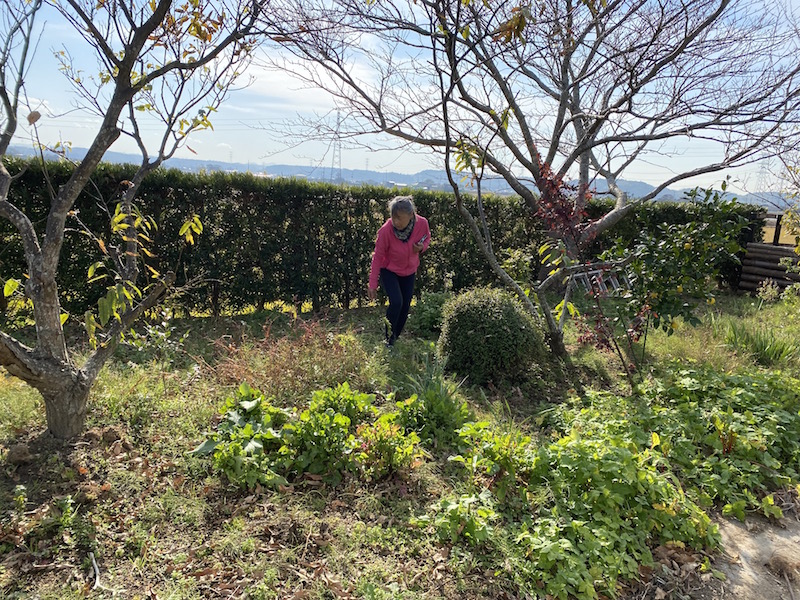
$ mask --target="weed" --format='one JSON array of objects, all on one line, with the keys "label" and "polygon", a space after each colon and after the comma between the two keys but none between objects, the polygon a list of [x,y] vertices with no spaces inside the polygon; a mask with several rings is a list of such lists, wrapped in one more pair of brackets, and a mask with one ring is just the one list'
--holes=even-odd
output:
[{"label": "weed", "polygon": [[648,448],[660,454],[680,479],[688,495],[703,506],[720,505],[742,506],[742,510],[763,510],[762,499],[773,491],[800,480],[800,427],[798,381],[780,376],[763,374],[721,375],[707,369],[692,369],[678,366],[667,372],[661,381],[645,386],[642,399],[624,399],[608,394],[589,394],[583,404],[568,410],[552,412],[548,415],[560,431],[572,431],[584,436],[631,440],[640,448]]},{"label": "weed", "polygon": [[414,377],[409,377],[411,390],[415,393],[406,400],[397,403],[398,411],[397,422],[407,430],[416,432],[424,442],[435,448],[453,446],[458,440],[457,430],[466,422],[472,420],[473,415],[462,395],[458,392],[460,385],[445,377],[441,365],[428,359],[424,373]]},{"label": "weed", "polygon": [[258,343],[237,345],[218,342],[217,347],[221,357],[213,368],[212,372],[217,381],[228,385],[246,381],[258,388],[267,391],[278,406],[292,406],[312,390],[335,386],[346,381],[359,389],[376,389],[383,386],[386,377],[383,366],[353,333],[340,334],[329,331],[317,320],[307,322],[297,319],[294,323],[288,336],[273,336],[269,325],[265,325],[265,338]]},{"label": "weed", "polygon": [[202,499],[185,497],[172,490],[168,489],[144,509],[142,516],[143,521],[152,525],[170,526],[181,528],[190,528],[198,526],[202,520],[204,509],[204,503]]},{"label": "weed", "polygon": [[129,533],[125,540],[124,546],[118,550],[120,556],[126,556],[136,559],[142,559],[146,557],[148,550],[155,542],[155,535],[148,530],[144,523],[134,523],[129,531]]},{"label": "weed", "polygon": [[241,517],[236,517],[223,526],[223,536],[215,545],[215,550],[228,559],[238,559],[254,553],[256,549],[256,540],[247,533],[245,521]]},{"label": "weed", "polygon": [[530,437],[516,431],[500,431],[489,426],[489,422],[466,423],[458,432],[467,452],[449,457],[450,461],[462,464],[467,470],[475,487],[491,489],[501,503],[505,501],[509,495],[516,496],[515,500],[526,500],[527,492],[524,483],[527,479],[527,475],[532,468],[534,448]]},{"label": "weed", "polygon": [[494,504],[495,500],[489,490],[485,490],[477,495],[465,495],[455,498],[444,498],[434,509],[433,524],[439,537],[443,541],[454,543],[463,540],[473,546],[482,544],[490,539],[492,532],[492,522],[499,520],[499,514],[495,511]]},{"label": "weed", "polygon": [[142,321],[138,326],[127,333],[120,347],[122,349],[129,349],[137,359],[139,363],[151,362],[161,363],[161,369],[166,368],[170,363],[183,354],[184,343],[191,333],[187,330],[180,336],[175,335],[177,328],[172,325],[173,316],[170,310],[163,306],[152,310],[147,319]]},{"label": "weed", "polygon": [[280,576],[278,570],[274,568],[268,568],[264,573],[260,581],[254,586],[247,591],[249,600],[277,600],[280,596],[279,590],[280,582]]},{"label": "weed", "polygon": [[777,336],[770,330],[763,327],[752,328],[745,324],[731,320],[725,338],[725,343],[733,349],[749,353],[759,365],[770,366],[792,360],[800,355],[800,343]]},{"label": "weed", "polygon": [[437,338],[441,331],[443,319],[443,309],[445,304],[453,294],[446,292],[429,292],[423,291],[419,300],[413,308],[409,318],[408,327],[414,331],[419,335],[428,338]]},{"label": "weed", "polygon": [[764,303],[771,304],[777,301],[781,296],[781,290],[774,279],[767,279],[759,283],[756,294],[760,301],[759,308],[760,310]]}]

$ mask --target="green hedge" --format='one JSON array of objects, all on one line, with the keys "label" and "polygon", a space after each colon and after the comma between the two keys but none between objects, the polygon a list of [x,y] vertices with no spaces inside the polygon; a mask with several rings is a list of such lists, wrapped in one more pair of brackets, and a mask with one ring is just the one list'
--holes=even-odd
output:
[{"label": "green hedge", "polygon": [[[183,294],[180,301],[187,310],[206,312],[235,311],[279,300],[298,305],[310,301],[316,310],[331,306],[348,306],[365,301],[368,270],[377,230],[387,217],[385,201],[402,191],[372,186],[346,187],[295,179],[274,179],[239,173],[188,173],[173,169],[159,169],[145,179],[136,203],[143,212],[154,217],[159,226],[154,239],[159,270],[176,270],[179,286],[198,276],[203,281]],[[418,271],[418,289],[436,292],[497,283],[470,232],[455,209],[452,193],[414,190],[414,196],[419,212],[430,220],[433,242]],[[485,207],[496,250],[515,250],[518,256],[530,256],[532,273],[538,272],[537,249],[546,236],[537,218],[529,213],[519,198],[486,196]],[[101,284],[86,285],[88,266],[100,259],[100,250],[70,219],[58,278],[64,309],[79,315],[104,292]],[[67,180],[73,167],[65,163],[40,163],[5,157],[5,163],[12,175],[20,174],[11,187],[9,199],[31,216],[38,232],[42,233],[49,204],[48,189],[56,189]],[[109,237],[108,211],[113,212],[122,182],[132,178],[137,166],[103,163],[76,203],[77,218],[93,231]],[[678,222],[692,217],[680,204],[660,203],[643,205],[633,217],[621,223],[612,233],[634,240],[638,232],[661,220]],[[9,223],[0,219],[0,280],[11,277],[21,278],[27,270],[18,237]],[[194,246],[186,247],[177,236],[181,224],[193,213],[200,215],[205,229]],[[595,201],[591,208],[593,214],[610,209],[610,204]],[[610,233],[595,242],[594,252],[606,247]],[[742,207],[749,219],[757,214],[753,207]]]}]

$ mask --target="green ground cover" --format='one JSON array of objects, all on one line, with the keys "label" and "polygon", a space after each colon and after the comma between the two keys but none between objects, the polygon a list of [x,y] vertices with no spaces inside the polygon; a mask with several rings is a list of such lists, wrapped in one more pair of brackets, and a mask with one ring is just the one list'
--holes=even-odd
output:
[{"label": "green ground cover", "polygon": [[632,597],[659,569],[666,551],[690,556],[699,576],[719,576],[712,561],[720,541],[711,517],[745,518],[756,514],[775,520],[796,508],[800,469],[800,357],[790,347],[800,336],[800,302],[794,297],[765,299],[730,295],[702,307],[697,328],[678,323],[673,335],[650,331],[632,389],[614,355],[577,344],[578,333],[567,331],[571,362],[537,364],[526,379],[475,386],[444,374],[436,362],[432,315],[423,310],[391,352],[381,345],[382,317],[375,307],[311,318],[271,311],[224,318],[174,320],[143,343],[122,347],[94,390],[86,434],[63,446],[42,435],[44,418],[37,396],[16,380],[0,374],[0,595],[6,598],[393,598]]}]

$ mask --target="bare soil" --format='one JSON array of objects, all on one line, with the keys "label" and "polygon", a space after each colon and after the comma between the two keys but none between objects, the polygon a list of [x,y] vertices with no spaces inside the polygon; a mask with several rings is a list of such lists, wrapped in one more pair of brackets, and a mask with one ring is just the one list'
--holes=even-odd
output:
[{"label": "bare soil", "polygon": [[720,520],[719,525],[723,541],[723,554],[716,559],[715,567],[726,575],[725,581],[717,581],[718,585],[709,586],[699,598],[711,600],[800,600],[800,522],[795,518],[784,518],[777,525],[758,519],[748,519],[746,523],[730,520]]}]

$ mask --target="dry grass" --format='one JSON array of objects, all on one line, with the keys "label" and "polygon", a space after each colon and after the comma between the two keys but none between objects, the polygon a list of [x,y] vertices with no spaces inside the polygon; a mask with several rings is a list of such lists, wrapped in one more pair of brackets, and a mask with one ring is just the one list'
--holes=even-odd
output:
[{"label": "dry grass", "polygon": [[239,345],[220,337],[214,344],[217,357],[213,365],[206,365],[205,373],[223,387],[235,386],[244,381],[274,398],[279,405],[291,406],[306,400],[309,391],[333,386],[346,381],[355,389],[372,391],[386,387],[386,379],[373,349],[369,348],[351,332],[342,333],[330,330],[318,320],[295,320],[286,335],[273,335],[270,323],[264,326],[262,339],[255,341],[245,340]]}]

